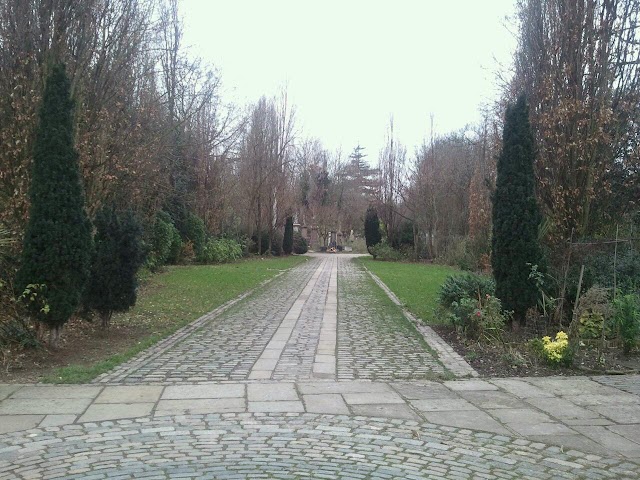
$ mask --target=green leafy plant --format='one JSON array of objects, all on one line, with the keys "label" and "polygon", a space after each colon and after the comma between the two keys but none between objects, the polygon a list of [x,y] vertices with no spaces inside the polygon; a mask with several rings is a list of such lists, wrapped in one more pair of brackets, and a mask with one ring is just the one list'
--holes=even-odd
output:
[{"label": "green leafy plant", "polygon": [[368,249],[373,256],[375,260],[376,259],[391,261],[399,261],[407,258],[400,251],[395,249],[391,246],[384,240]]},{"label": "green leafy plant", "polygon": [[308,249],[308,245],[306,241],[302,235],[298,232],[293,232],[293,253],[298,254],[303,254],[307,253]]},{"label": "green leafy plant", "polygon": [[153,226],[151,242],[151,251],[147,258],[147,266],[150,270],[155,271],[167,263],[173,264],[178,262],[182,248],[182,240],[178,231],[173,222],[172,218],[168,213],[161,211],[156,215],[156,219]]},{"label": "green leafy plant", "polygon": [[612,334],[610,321],[613,316],[613,309],[609,299],[609,290],[598,286],[593,286],[580,297],[575,314],[579,321],[578,331],[580,338],[592,340],[593,339],[603,338]]},{"label": "green leafy plant", "polygon": [[194,254],[197,260],[202,255],[206,239],[206,231],[204,221],[194,213],[189,212],[185,222],[185,233],[186,240],[192,242]]},{"label": "green leafy plant", "polygon": [[503,337],[505,325],[510,319],[510,313],[503,311],[500,300],[496,296],[487,295],[476,299],[468,297],[464,297],[458,302],[453,302],[450,308],[450,318],[455,327],[467,337],[474,340],[479,339],[490,341],[500,341]]},{"label": "green leafy plant", "polygon": [[614,323],[619,333],[623,346],[624,353],[628,354],[636,347],[640,333],[640,299],[639,295],[629,294],[617,298],[614,302]]},{"label": "green leafy plant", "polygon": [[202,262],[207,263],[222,263],[231,262],[242,258],[243,254],[243,247],[236,240],[225,238],[220,238],[218,239],[209,239],[205,245],[201,259]]},{"label": "green leafy plant", "polygon": [[552,276],[541,271],[538,265],[534,265],[527,263],[531,270],[529,274],[529,279],[533,281],[539,293],[538,307],[544,317],[550,317],[554,312],[558,304],[558,299],[549,295],[549,284],[553,281],[555,281]]},{"label": "green leafy plant", "polygon": [[495,291],[495,284],[492,278],[487,276],[469,273],[451,275],[447,278],[442,285],[438,293],[438,302],[442,308],[449,309],[454,302],[460,302],[464,297],[473,298],[481,298],[487,295],[494,295]]}]

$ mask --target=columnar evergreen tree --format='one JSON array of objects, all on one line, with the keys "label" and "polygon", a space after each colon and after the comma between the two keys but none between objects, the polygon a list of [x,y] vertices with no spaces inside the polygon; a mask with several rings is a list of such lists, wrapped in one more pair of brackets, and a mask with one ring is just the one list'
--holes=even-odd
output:
[{"label": "columnar evergreen tree", "polygon": [[289,216],[286,220],[282,247],[284,255],[290,255],[293,250],[293,217]]},{"label": "columnar evergreen tree", "polygon": [[365,226],[364,224],[366,246],[368,251],[375,259],[376,255],[372,253],[371,248],[381,242],[382,238],[380,230],[380,224],[377,212],[373,205],[369,205],[365,218]]},{"label": "columnar evergreen tree", "polygon": [[57,64],[52,67],[47,79],[41,107],[39,113],[39,122],[34,143],[32,178],[30,188],[30,215],[24,239],[21,267],[16,278],[16,287],[20,291],[30,284],[44,285],[44,295],[49,306],[49,312],[34,311],[35,317],[50,327],[50,345],[56,348],[61,329],[77,308],[88,274],[91,246],[90,225],[84,209],[84,196],[80,181],[78,155],[74,147],[73,130],[73,103],[70,97],[70,84],[63,65]]},{"label": "columnar evergreen tree", "polygon": [[538,233],[541,217],[535,195],[534,159],[535,155],[534,141],[529,121],[529,109],[525,98],[522,94],[516,102],[507,108],[503,133],[503,146],[497,165],[497,179],[493,205],[492,265],[496,284],[496,294],[501,300],[506,310],[513,310],[515,319],[523,321],[526,310],[536,304],[538,293],[535,284],[528,278],[533,264],[542,268],[543,257],[538,239]]},{"label": "columnar evergreen tree", "polygon": [[137,284],[136,277],[137,272],[144,260],[144,256],[142,244],[142,227],[130,211],[119,215],[111,208],[105,207],[98,212],[95,222],[96,234],[94,238],[95,246],[91,268],[91,273],[84,299],[85,305],[99,313],[103,328],[107,328],[113,313],[119,311],[127,311],[131,306],[135,305]]}]

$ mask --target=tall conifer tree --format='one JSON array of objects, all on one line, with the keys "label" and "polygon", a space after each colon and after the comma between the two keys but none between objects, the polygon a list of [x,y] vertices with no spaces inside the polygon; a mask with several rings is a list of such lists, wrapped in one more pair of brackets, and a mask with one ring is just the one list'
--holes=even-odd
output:
[{"label": "tall conifer tree", "polygon": [[94,240],[95,246],[92,262],[90,280],[86,289],[84,302],[87,307],[97,311],[100,315],[103,328],[108,328],[113,312],[126,311],[135,304],[136,300],[137,279],[136,275],[144,260],[144,255],[142,243],[142,227],[131,212],[117,214],[112,208],[104,207],[97,214],[95,222],[96,232]]},{"label": "tall conifer tree", "polygon": [[377,256],[372,253],[371,248],[381,242],[382,238],[379,219],[376,209],[371,204],[366,211],[364,230],[365,228],[365,239],[368,252],[375,258]]},{"label": "tall conifer tree", "polygon": [[290,255],[293,250],[293,217],[289,216],[286,220],[284,232],[282,249],[285,255]]},{"label": "tall conifer tree", "polygon": [[538,234],[541,217],[535,195],[534,161],[535,155],[534,141],[529,120],[529,109],[525,98],[522,94],[516,102],[507,108],[503,132],[503,147],[497,163],[497,180],[493,203],[492,265],[496,286],[496,294],[501,300],[506,310],[513,310],[515,319],[523,321],[526,310],[537,304],[537,288],[529,278],[532,264],[542,268],[543,259],[538,239]]},{"label": "tall conifer tree", "polygon": [[47,77],[34,144],[32,176],[30,190],[30,214],[23,245],[22,263],[16,279],[16,287],[20,290],[31,284],[44,285],[44,296],[50,308],[48,312],[34,311],[35,317],[50,327],[50,345],[56,346],[62,326],[67,322],[78,306],[88,274],[91,246],[90,224],[84,209],[84,197],[80,181],[78,155],[74,147],[73,130],[73,103],[70,97],[70,84],[63,65],[55,64]]}]

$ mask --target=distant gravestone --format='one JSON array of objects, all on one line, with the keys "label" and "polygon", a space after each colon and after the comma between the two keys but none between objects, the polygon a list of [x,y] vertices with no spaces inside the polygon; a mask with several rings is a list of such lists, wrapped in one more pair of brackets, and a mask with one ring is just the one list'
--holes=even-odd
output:
[{"label": "distant gravestone", "polygon": [[348,246],[345,246],[344,248],[344,252],[351,252],[353,251],[352,247]]}]

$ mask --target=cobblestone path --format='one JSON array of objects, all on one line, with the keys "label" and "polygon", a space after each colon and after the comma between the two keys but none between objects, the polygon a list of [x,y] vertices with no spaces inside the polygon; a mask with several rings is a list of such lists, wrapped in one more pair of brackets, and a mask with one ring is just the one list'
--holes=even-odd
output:
[{"label": "cobblestone path", "polygon": [[322,262],[318,259],[314,259],[276,279],[220,315],[205,322],[192,334],[175,342],[143,353],[140,359],[135,359],[99,379],[101,383],[167,383],[247,379],[251,370],[264,351],[271,338],[276,332],[282,320]]},{"label": "cobblestone path", "polygon": [[364,269],[353,262],[341,262],[338,272],[339,281],[338,334],[338,379],[343,380],[363,379],[380,380],[433,378],[439,375],[444,375],[445,370],[429,350],[423,338],[407,320],[400,309],[381,291]]},{"label": "cobblestone path", "polygon": [[[197,329],[185,336],[176,336],[177,340],[143,353],[140,357],[99,378],[97,383],[158,384],[214,381],[336,379],[362,379],[381,380],[404,379],[426,379],[444,375],[446,370],[430,350],[422,336],[375,284],[364,269],[345,257],[316,258],[278,278],[217,316],[204,321]],[[335,285],[330,288],[331,276]]]},{"label": "cobblestone path", "polygon": [[428,327],[414,328],[413,320],[376,285],[366,271],[346,255],[322,255],[287,272],[243,297],[206,315],[124,365],[86,385],[0,385],[0,479],[131,479],[135,478],[290,479],[632,479],[640,478],[640,376],[444,380],[454,374],[465,377],[476,373]]},{"label": "cobblestone path", "polygon": [[622,460],[612,460],[524,440],[514,440],[505,436],[421,424],[405,421],[313,415],[230,414],[226,415],[198,415],[84,424],[30,431],[30,435],[10,434],[0,438],[0,478],[56,478],[89,480],[142,478],[235,479],[459,479],[477,478],[488,479],[636,479],[640,473],[639,465]]}]

